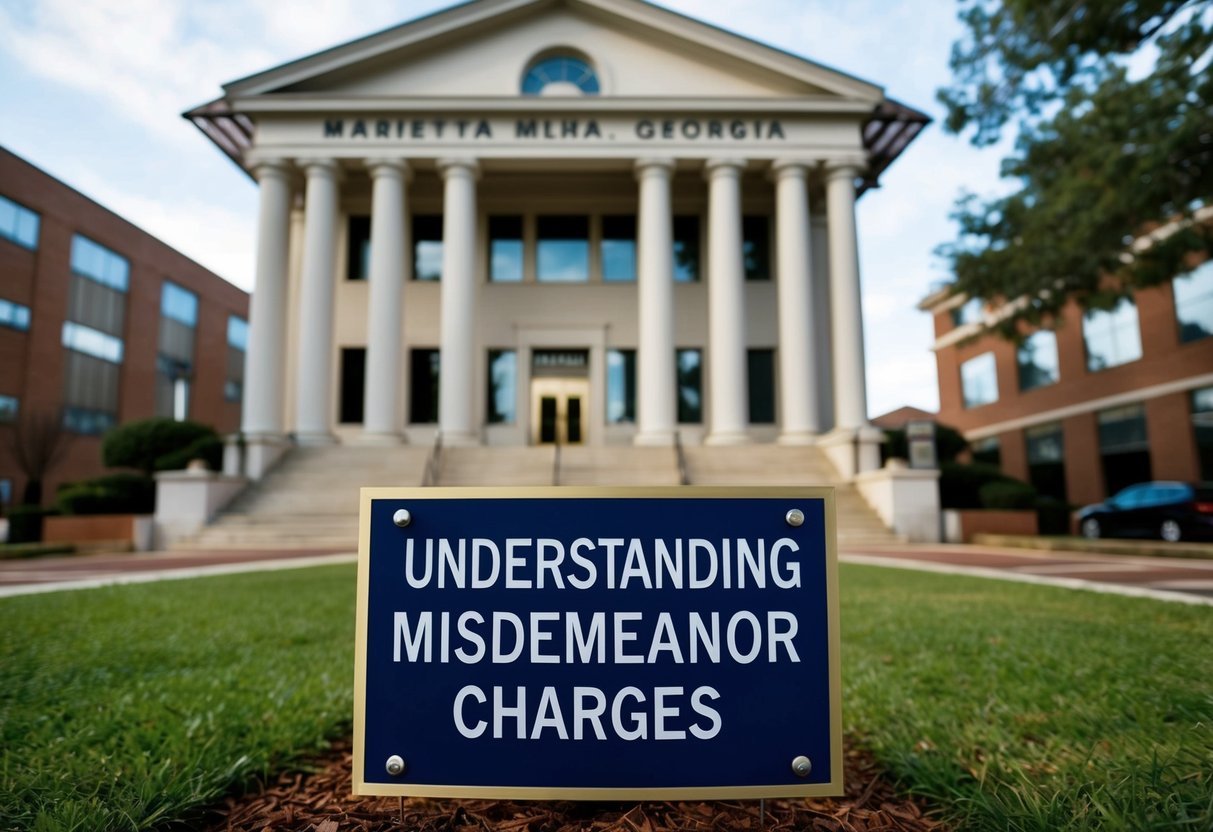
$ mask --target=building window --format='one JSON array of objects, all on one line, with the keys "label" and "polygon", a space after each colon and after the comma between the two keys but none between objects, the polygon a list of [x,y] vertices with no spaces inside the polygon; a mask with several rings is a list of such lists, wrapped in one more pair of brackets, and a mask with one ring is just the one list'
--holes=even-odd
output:
[{"label": "building window", "polygon": [[0,238],[7,239],[21,246],[34,251],[37,247],[40,219],[37,213],[5,197],[0,196]]},{"label": "building window", "polygon": [[1191,402],[1192,420],[1199,464],[1200,478],[1205,481],[1213,481],[1213,386],[1192,391]]},{"label": "building window", "polygon": [[65,354],[64,371],[65,376],[64,387],[65,391],[64,426],[71,431],[86,434],[100,434],[112,427],[117,421],[119,384],[121,365],[99,357],[69,348]]},{"label": "building window", "polygon": [[1174,302],[1180,330],[1179,335],[1180,341],[1184,343],[1199,340],[1213,335],[1213,260],[1208,260],[1193,271],[1173,279]]},{"label": "building window", "polygon": [[0,478],[0,505],[10,505],[12,501],[12,488],[13,484],[11,478]]},{"label": "building window", "polygon": [[544,58],[532,63],[525,72],[520,87],[524,95],[578,94],[597,95],[600,91],[599,81],[592,67],[585,61],[576,57],[565,55],[558,55]]},{"label": "building window", "polygon": [[636,267],[636,217],[632,215],[611,216],[602,216],[601,264],[603,281],[635,281],[637,276]]},{"label": "building window", "polygon": [[774,355],[772,349],[752,349],[747,351],[749,418],[750,424],[773,424],[775,419]]},{"label": "building window", "polygon": [[961,364],[962,399],[964,408],[971,408],[996,402],[998,397],[997,375],[994,354],[988,351]]},{"label": "building window", "polygon": [[1145,411],[1144,406],[1137,404],[1102,411],[1097,414],[1099,445],[1103,469],[1105,494],[1114,494],[1132,484],[1151,480],[1151,465]]},{"label": "building window", "polygon": [[363,215],[350,215],[348,221],[348,235],[346,279],[352,281],[363,281],[369,279],[370,251],[371,217]]},{"label": "building window", "polygon": [[700,278],[699,262],[700,256],[699,217],[694,215],[673,217],[673,241],[674,281],[679,282],[697,282]]},{"label": "building window", "polygon": [[540,282],[583,282],[589,279],[589,263],[588,216],[539,216],[537,220],[538,241],[537,248],[537,277]]},{"label": "building window", "polygon": [[954,327],[980,323],[984,320],[984,302],[979,298],[972,298],[951,310],[951,317]]},{"label": "building window", "polygon": [[517,370],[516,353],[512,350],[490,350],[488,354],[487,395],[487,421],[491,424],[513,424],[516,419],[516,388]]},{"label": "building window", "polygon": [[698,424],[703,422],[702,393],[702,353],[699,348],[679,349],[676,354],[676,368],[678,391],[678,422],[682,424]]},{"label": "building window", "polygon": [[341,362],[339,420],[341,424],[361,424],[364,420],[364,406],[366,347],[343,348],[341,350]]},{"label": "building window", "polygon": [[439,391],[440,379],[440,351],[436,349],[413,349],[410,353],[410,423],[419,424],[432,424],[438,422]]},{"label": "building window", "polygon": [[1066,498],[1066,485],[1064,463],[1064,447],[1063,430],[1060,423],[1050,423],[1029,428],[1025,432],[1025,441],[1029,480],[1040,494],[1053,497],[1063,502]]},{"label": "building window", "polygon": [[636,383],[635,349],[611,349],[606,352],[607,400],[606,420],[608,424],[635,423]]},{"label": "building window", "polygon": [[120,364],[123,360],[124,346],[122,340],[107,334],[70,321],[65,321],[62,330],[62,346],[111,363]]},{"label": "building window", "polygon": [[743,241],[743,258],[746,281],[770,281],[769,232],[769,218],[765,216],[745,216],[742,221]]},{"label": "building window", "polygon": [[227,329],[227,359],[224,390],[225,401],[238,401],[242,399],[245,358],[248,340],[248,325],[245,319],[229,314]]},{"label": "building window", "polygon": [[73,235],[71,250],[71,268],[74,273],[91,279],[103,285],[123,293],[127,291],[129,280],[129,261],[124,257],[80,234]]},{"label": "building window", "polygon": [[16,420],[19,410],[19,399],[15,397],[6,395],[0,395],[0,424],[7,423],[11,423]]},{"label": "building window", "polygon": [[441,279],[443,258],[442,225],[442,215],[415,215],[412,222],[414,258],[414,279],[420,281],[437,281]]},{"label": "building window", "polygon": [[195,327],[197,322],[198,302],[197,295],[170,282],[164,282],[162,291],[161,315],[190,327]]},{"label": "building window", "polygon": [[188,417],[190,390],[193,369],[198,300],[194,293],[166,281],[163,285],[162,290],[155,398],[155,411],[157,416],[183,421]]},{"label": "building window", "polygon": [[998,436],[991,436],[971,442],[970,447],[972,461],[1001,467],[1001,444]]},{"label": "building window", "polygon": [[1055,333],[1049,330],[1040,330],[1027,337],[1017,350],[1017,358],[1019,373],[1019,390],[1026,391],[1055,383],[1059,380],[1059,364],[1056,337]]},{"label": "building window", "polygon": [[1112,311],[1094,310],[1086,312],[1083,319],[1083,331],[1087,354],[1087,368],[1093,372],[1117,366],[1140,359],[1142,355],[1137,309],[1133,301],[1127,298],[1121,300]]},{"label": "building window", "polygon": [[493,282],[519,282],[523,281],[524,263],[523,221],[521,216],[491,216],[488,220],[490,247],[489,279]]},{"label": "building window", "polygon": [[20,331],[28,331],[30,326],[31,314],[29,307],[0,298],[0,325]]}]

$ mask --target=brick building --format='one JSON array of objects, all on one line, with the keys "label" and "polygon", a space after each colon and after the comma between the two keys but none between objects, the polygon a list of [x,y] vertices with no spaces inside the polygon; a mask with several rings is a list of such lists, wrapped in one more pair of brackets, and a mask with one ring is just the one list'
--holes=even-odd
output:
[{"label": "brick building", "polygon": [[154,416],[186,418],[214,426],[219,431],[234,431],[239,424],[249,295],[6,149],[0,147],[0,502],[20,502],[26,480],[14,459],[12,445],[18,421],[25,427],[40,419],[60,419],[69,436],[63,455],[44,480],[46,502],[58,483],[101,474],[100,435],[117,423]]},{"label": "brick building", "polygon": [[1071,301],[1055,327],[1031,333],[1020,345],[982,331],[983,325],[999,318],[1000,310],[942,289],[925,298],[918,307],[934,316],[940,397],[939,422],[958,428],[970,441],[976,459],[998,463],[1007,474],[1035,484],[1040,492],[1079,505],[1096,502],[1134,482],[1149,480],[1213,480],[1213,259],[1160,286],[1140,291],[1113,310],[1085,312]]}]

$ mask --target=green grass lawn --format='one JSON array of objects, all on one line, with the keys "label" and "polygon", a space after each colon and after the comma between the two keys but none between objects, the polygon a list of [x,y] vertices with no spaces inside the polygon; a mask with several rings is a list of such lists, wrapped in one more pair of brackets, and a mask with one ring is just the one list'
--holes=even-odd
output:
[{"label": "green grass lawn", "polygon": [[[926,797],[959,829],[1213,829],[1213,609],[973,579],[847,566],[842,571],[844,719],[849,736],[871,749],[907,790]],[[0,599],[0,829],[128,830],[160,827],[184,819],[237,784],[322,748],[327,738],[347,730],[352,693],[353,569],[343,566]]]}]

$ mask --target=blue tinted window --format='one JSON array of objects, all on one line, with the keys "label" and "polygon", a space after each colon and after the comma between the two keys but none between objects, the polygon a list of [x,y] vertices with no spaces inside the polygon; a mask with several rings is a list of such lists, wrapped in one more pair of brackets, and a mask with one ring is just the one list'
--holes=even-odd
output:
[{"label": "blue tinted window", "polygon": [[636,281],[636,216],[603,216],[602,221],[601,262],[603,281]]},{"label": "blue tinted window", "polygon": [[162,292],[161,314],[166,317],[191,327],[196,326],[198,305],[198,300],[195,294],[170,282],[164,282]]},{"label": "blue tinted window", "polygon": [[0,298],[0,326],[6,326],[21,331],[27,331],[30,325],[31,313],[29,307]]},{"label": "blue tinted window", "polygon": [[15,421],[19,410],[19,401],[16,397],[5,395],[0,395],[0,423],[6,423]]},{"label": "blue tinted window", "polygon": [[700,349],[681,349],[676,351],[676,367],[678,391],[678,423],[702,423],[702,355]]},{"label": "blue tinted window", "polygon": [[123,359],[123,344],[122,340],[94,329],[69,321],[64,321],[62,336],[63,346],[112,363],[121,364]]},{"label": "blue tinted window", "polygon": [[1116,366],[1140,359],[1142,355],[1137,309],[1134,302],[1125,298],[1111,311],[1093,310],[1084,314],[1083,331],[1087,354],[1087,365],[1089,370],[1096,371]]},{"label": "blue tinted window", "polygon": [[1194,270],[1173,280],[1174,299],[1180,331],[1180,342],[1189,342],[1213,336],[1213,260],[1209,260]]},{"label": "blue tinted window", "polygon": [[699,262],[700,248],[698,216],[674,216],[673,221],[673,241],[674,281],[679,282],[694,282],[699,280]]},{"label": "blue tinted window", "polygon": [[998,401],[997,375],[994,356],[992,352],[986,352],[961,364],[962,395],[964,408],[970,408]]},{"label": "blue tinted window", "polygon": [[1059,364],[1055,332],[1042,329],[1028,337],[1020,346],[1017,352],[1019,372],[1019,385],[1021,392],[1056,383],[1059,379]]},{"label": "blue tinted window", "polygon": [[129,263],[127,259],[81,235],[77,234],[73,237],[71,251],[71,268],[74,273],[87,277],[121,292],[127,291],[129,279]]},{"label": "blue tinted window", "polygon": [[523,222],[520,216],[491,216],[488,222],[490,242],[489,280],[493,282],[519,282],[523,280],[524,263]]},{"label": "blue tinted window", "polygon": [[589,279],[589,263],[588,216],[539,216],[537,220],[538,237],[537,250],[537,279],[542,282],[583,282]]},{"label": "blue tinted window", "polygon": [[635,349],[617,350],[607,350],[606,358],[607,380],[607,405],[606,420],[608,424],[635,423],[636,372],[635,363]]},{"label": "blue tinted window", "polygon": [[0,195],[0,236],[31,250],[37,248],[40,219],[38,214]]},{"label": "blue tinted window", "polygon": [[233,347],[242,351],[247,351],[248,335],[248,323],[242,318],[235,316],[229,316],[228,321],[227,338],[229,346]]},{"label": "blue tinted window", "polygon": [[588,95],[597,95],[600,91],[599,82],[592,68],[583,60],[568,56],[555,56],[538,61],[531,65],[524,76],[521,86],[522,93],[526,95],[539,95],[550,84],[558,83],[570,85]]},{"label": "blue tinted window", "polygon": [[0,479],[0,505],[7,505],[11,503],[12,499],[12,480],[8,478]]},{"label": "blue tinted window", "polygon": [[516,354],[513,350],[505,351],[491,350],[489,354],[488,369],[488,423],[511,423],[515,422],[516,380]]},{"label": "blue tinted window", "polygon": [[415,215],[413,219],[414,279],[420,281],[438,281],[441,277],[443,261],[443,218],[439,215]]},{"label": "blue tinted window", "polygon": [[82,434],[99,435],[104,433],[116,424],[116,419],[113,413],[105,411],[79,407],[65,407],[64,412],[64,427],[73,432]]}]

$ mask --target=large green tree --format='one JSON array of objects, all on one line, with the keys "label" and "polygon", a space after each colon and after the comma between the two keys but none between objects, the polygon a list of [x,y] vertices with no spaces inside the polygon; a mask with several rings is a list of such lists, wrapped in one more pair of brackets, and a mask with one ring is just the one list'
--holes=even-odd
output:
[{"label": "large green tree", "polygon": [[[1164,282],[1185,269],[1194,253],[1209,250],[1212,226],[1191,221],[1213,194],[1213,1],[1200,0],[958,0],[966,33],[951,51],[952,85],[938,92],[948,111],[946,127],[954,133],[969,133],[975,146],[990,146],[1012,125],[1018,132],[1013,153],[1003,161],[1002,175],[1015,179],[1018,190],[992,201],[966,194],[956,205],[959,239],[940,248],[954,269],[956,289],[972,297],[1028,300],[1003,326],[1012,333],[1021,319],[1036,323],[1056,312],[1072,296],[1088,307],[1108,307],[1124,292]],[[1144,232],[1163,227],[1170,231],[1147,247],[1133,244]]]}]

